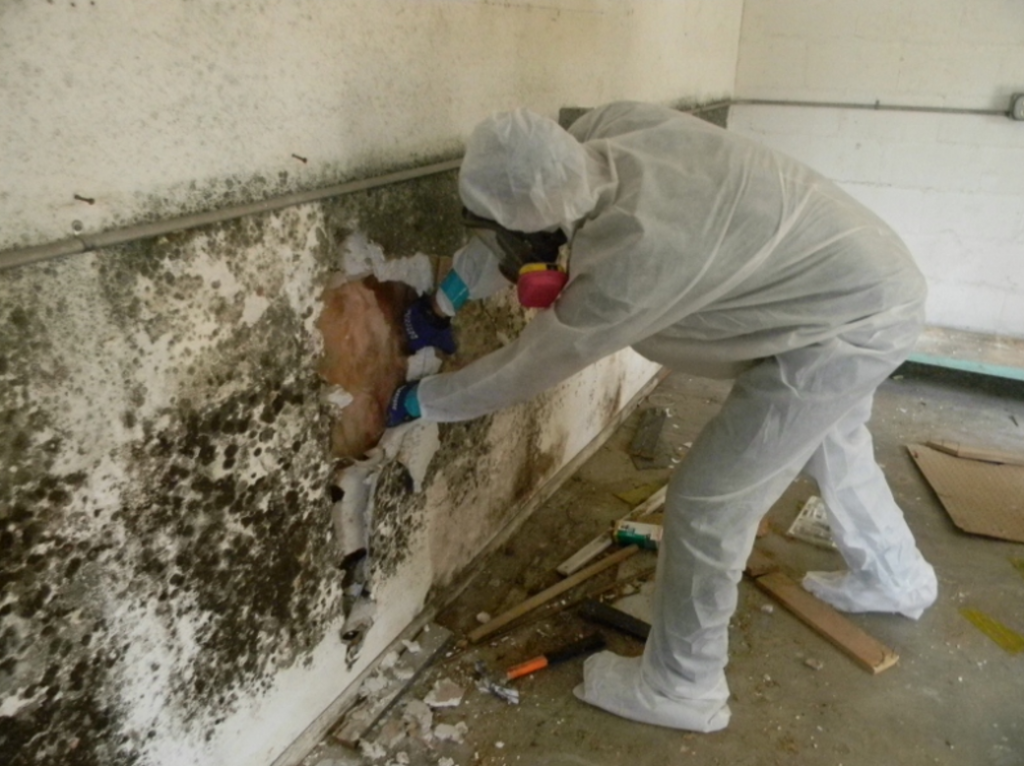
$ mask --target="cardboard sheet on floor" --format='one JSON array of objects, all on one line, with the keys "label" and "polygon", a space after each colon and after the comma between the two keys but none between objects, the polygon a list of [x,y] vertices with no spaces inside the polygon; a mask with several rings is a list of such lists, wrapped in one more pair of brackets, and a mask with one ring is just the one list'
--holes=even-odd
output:
[{"label": "cardboard sheet on floor", "polygon": [[1024,466],[992,463],[958,457],[918,444],[907,445],[911,455],[956,525],[965,532],[1024,543]]}]

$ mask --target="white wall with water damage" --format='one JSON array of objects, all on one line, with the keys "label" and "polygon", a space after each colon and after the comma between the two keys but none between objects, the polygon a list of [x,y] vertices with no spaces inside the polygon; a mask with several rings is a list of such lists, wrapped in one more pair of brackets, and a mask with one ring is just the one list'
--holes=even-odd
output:
[{"label": "white wall with water damage", "polygon": [[[194,766],[271,763],[431,601],[437,599],[654,375],[655,367],[629,352],[604,360],[534,402],[469,423],[409,429],[406,445],[371,456],[363,598],[373,609],[360,631],[332,517],[338,464],[330,452],[332,423],[347,397],[319,377],[326,338],[317,330],[328,286],[367,275],[352,272],[354,241],[378,248],[377,278],[421,280],[425,257],[434,266],[464,241],[453,171],[413,181],[140,239],[83,254],[0,270],[0,761],[11,766]],[[693,104],[731,95],[742,2],[653,2],[598,0],[503,1],[219,2],[92,0],[0,3],[0,260],[4,251],[309,189],[457,155],[471,125],[494,109],[525,105],[547,114],[621,97]],[[510,340],[528,318],[508,293],[464,311],[455,322],[461,350],[444,364],[457,366]]]},{"label": "white wall with water damage", "polygon": [[1007,111],[1011,94],[1024,92],[1024,7],[1013,0],[871,0],[859,2],[820,2],[816,0],[746,0],[737,77],[737,98],[898,107],[927,107],[945,110],[932,113],[828,107],[803,107],[763,104],[732,107],[729,127],[780,149],[820,170],[889,221],[911,248],[929,282],[928,321],[934,325],[991,334],[1024,337],[1024,174],[1024,125],[999,114],[971,114],[954,110]]}]

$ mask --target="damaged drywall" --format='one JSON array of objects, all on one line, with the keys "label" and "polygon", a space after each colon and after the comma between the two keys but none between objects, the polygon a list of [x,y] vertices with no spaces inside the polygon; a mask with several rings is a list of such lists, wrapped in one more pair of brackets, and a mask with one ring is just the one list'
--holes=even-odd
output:
[{"label": "damaged drywall", "polygon": [[[631,354],[613,356],[534,402],[465,424],[410,424],[344,461],[331,454],[332,424],[356,402],[355,392],[322,378],[328,349],[320,328],[330,289],[361,284],[363,304],[391,317],[381,337],[394,344],[396,308],[433,284],[436,263],[462,245],[454,173],[0,273],[0,540],[5,554],[0,561],[0,759],[15,766],[268,764],[367,667],[430,601],[456,581],[476,556],[649,379],[656,368]],[[460,351],[444,363],[453,369],[510,340],[529,319],[509,291],[455,318]],[[440,360],[427,354],[405,359],[406,368],[391,375],[418,377],[436,370]],[[361,515],[339,518],[338,505],[351,502]]]}]

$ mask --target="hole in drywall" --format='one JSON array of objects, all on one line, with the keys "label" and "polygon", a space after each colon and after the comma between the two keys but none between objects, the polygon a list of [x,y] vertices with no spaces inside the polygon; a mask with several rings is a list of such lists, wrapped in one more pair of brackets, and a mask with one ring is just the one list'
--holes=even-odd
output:
[{"label": "hole in drywall", "polygon": [[351,398],[337,414],[332,430],[332,452],[339,458],[358,459],[378,443],[385,429],[387,403],[392,393],[405,379],[407,365],[401,319],[404,308],[416,297],[413,288],[401,282],[381,282],[371,276],[359,281],[332,281],[323,294],[323,309],[317,323],[324,341],[324,353],[318,372],[327,383],[340,388]]}]

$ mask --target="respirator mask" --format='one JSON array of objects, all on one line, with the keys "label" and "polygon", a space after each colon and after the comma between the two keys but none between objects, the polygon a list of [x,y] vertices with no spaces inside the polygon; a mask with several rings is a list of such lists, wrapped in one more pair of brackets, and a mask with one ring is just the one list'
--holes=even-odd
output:
[{"label": "respirator mask", "polygon": [[568,241],[563,231],[526,233],[508,230],[496,222],[476,215],[463,207],[462,215],[464,224],[471,234],[483,242],[497,258],[502,275],[516,285],[519,302],[526,308],[546,308],[551,306],[568,281],[568,276],[564,268],[558,264],[559,249]]}]

